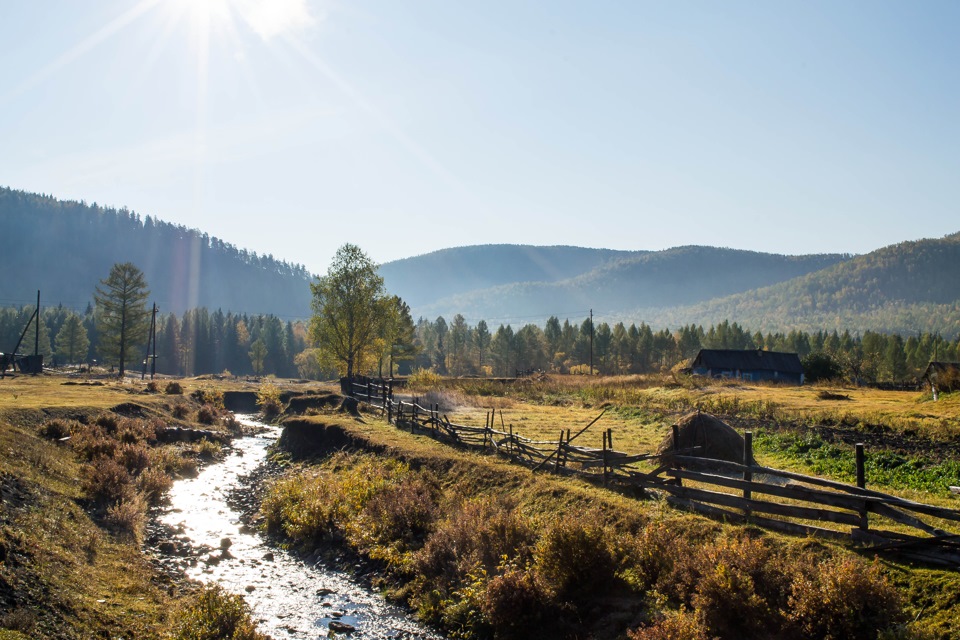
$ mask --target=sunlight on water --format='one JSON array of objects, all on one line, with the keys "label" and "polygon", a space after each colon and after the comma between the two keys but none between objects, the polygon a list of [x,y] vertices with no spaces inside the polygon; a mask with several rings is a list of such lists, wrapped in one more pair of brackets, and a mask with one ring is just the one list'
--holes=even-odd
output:
[{"label": "sunlight on water", "polygon": [[[267,545],[261,536],[245,529],[239,515],[227,502],[227,495],[238,483],[238,478],[255,470],[265,458],[268,446],[279,437],[280,428],[268,427],[261,435],[235,439],[234,450],[223,463],[209,465],[196,478],[177,481],[170,493],[170,505],[159,518],[163,523],[178,529],[196,545],[207,545],[213,550],[187,571],[189,577],[206,582],[217,582],[231,592],[243,594],[253,611],[261,630],[279,640],[285,638],[321,638],[329,636],[331,622],[356,628],[352,638],[442,638],[419,626],[400,609],[385,602],[381,597],[366,590],[349,577],[320,566],[309,566],[300,559],[284,551]],[[248,417],[237,416],[245,425],[264,427]]]}]

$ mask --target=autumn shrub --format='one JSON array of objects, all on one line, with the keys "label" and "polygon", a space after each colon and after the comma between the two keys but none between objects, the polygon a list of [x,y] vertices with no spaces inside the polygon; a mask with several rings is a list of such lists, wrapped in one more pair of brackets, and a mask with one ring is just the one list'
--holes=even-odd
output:
[{"label": "autumn shrub", "polygon": [[123,444],[116,450],[114,458],[118,462],[134,477],[144,471],[150,465],[150,458],[146,446],[141,443],[137,444]]},{"label": "autumn shrub", "polygon": [[158,382],[154,380],[148,382],[144,390],[149,393],[157,393],[161,390]]},{"label": "autumn shrub", "polygon": [[209,461],[215,459],[221,450],[221,445],[218,443],[202,437],[199,441],[194,444],[192,448],[201,459]]},{"label": "autumn shrub", "polygon": [[75,432],[71,440],[72,447],[81,459],[89,461],[102,457],[113,458],[119,445],[118,441],[107,434],[102,427],[95,425],[85,425]]},{"label": "autumn shrub", "polygon": [[348,536],[352,545],[372,557],[398,566],[405,562],[404,554],[421,546],[426,537],[432,530],[437,517],[439,490],[435,479],[421,473],[407,475],[394,485],[387,486],[369,498],[361,511],[348,527]]},{"label": "autumn shrub", "polygon": [[123,534],[130,536],[136,543],[142,542],[147,520],[147,501],[139,492],[129,491],[116,502],[108,507],[105,521],[116,530]]},{"label": "autumn shrub", "polygon": [[511,567],[487,581],[480,608],[486,622],[496,630],[496,637],[505,640],[521,640],[529,638],[553,638],[561,636],[558,628],[564,614],[534,570]]},{"label": "autumn shrub", "polygon": [[632,588],[639,592],[647,591],[673,570],[673,559],[679,549],[688,549],[688,544],[675,528],[662,521],[655,521],[647,524],[636,535],[620,536],[614,541],[619,545],[618,555],[621,559],[619,577]]},{"label": "autumn shrub", "polygon": [[724,638],[767,637],[782,626],[781,611],[786,602],[789,585],[788,571],[778,559],[774,550],[760,539],[738,537],[721,539],[689,555],[696,568],[691,573],[697,576],[695,583],[685,587],[688,593],[692,592],[691,604],[708,629]]},{"label": "autumn shrub", "polygon": [[167,492],[172,488],[173,480],[162,467],[149,467],[142,472],[136,479],[136,485],[138,489],[143,495],[149,505],[154,506],[162,503]]},{"label": "autumn shrub", "polygon": [[300,543],[308,543],[318,541],[325,535],[335,530],[336,490],[334,484],[323,481],[326,475],[319,470],[279,478],[270,486],[260,508],[268,530],[275,533],[281,533]]},{"label": "autumn shrub", "polygon": [[71,436],[76,426],[80,426],[74,421],[59,419],[53,419],[44,423],[40,430],[41,436],[52,440],[57,440]]},{"label": "autumn shrub", "polygon": [[281,390],[276,384],[268,383],[260,386],[257,392],[257,403],[263,416],[269,419],[275,418],[281,414],[283,410],[283,405],[281,399]]},{"label": "autumn shrub", "polygon": [[213,425],[217,419],[217,412],[215,408],[208,404],[204,404],[197,410],[197,422],[206,425]]},{"label": "autumn shrub", "polygon": [[436,388],[443,382],[443,377],[431,369],[426,369],[420,368],[415,371],[407,378],[406,385],[408,389],[421,391]]},{"label": "autumn shrub", "polygon": [[183,394],[184,389],[180,383],[176,381],[170,381],[165,385],[164,393],[168,395],[179,395]]},{"label": "autumn shrub", "polygon": [[627,635],[630,640],[710,640],[711,636],[707,632],[705,625],[697,614],[684,610],[672,613],[662,617],[651,625],[630,631]]},{"label": "autumn shrub", "polygon": [[189,414],[189,407],[185,403],[181,402],[177,402],[171,409],[171,413],[174,418],[182,420],[186,418]]},{"label": "autumn shrub", "polygon": [[116,429],[116,435],[117,439],[124,443],[136,443],[155,440],[158,428],[165,426],[160,421],[152,419],[124,419],[118,422]]},{"label": "autumn shrub", "polygon": [[176,623],[172,635],[175,640],[268,640],[268,637],[256,631],[256,625],[249,608],[241,596],[228,593],[218,585],[214,584],[204,587],[190,599],[176,617]]},{"label": "autumn shrub", "polygon": [[224,409],[224,395],[222,391],[214,389],[207,389],[201,388],[195,390],[190,396],[199,403],[205,405],[209,405],[214,409],[219,411]]},{"label": "autumn shrub", "polygon": [[610,543],[611,533],[607,527],[596,524],[597,518],[588,515],[574,518],[559,518],[543,534],[537,542],[534,552],[535,567],[548,586],[564,599],[580,599],[587,596],[596,596],[609,589],[614,581],[617,565]]},{"label": "autumn shrub", "polygon": [[107,433],[112,434],[116,432],[119,426],[121,418],[117,415],[112,413],[100,413],[93,423],[102,428]]},{"label": "autumn shrub", "polygon": [[113,458],[101,457],[95,459],[83,469],[83,487],[86,493],[96,500],[110,503],[114,503],[130,493],[132,488],[132,479],[126,468]]},{"label": "autumn shrub", "polygon": [[832,640],[847,639],[852,640],[876,638],[879,630],[887,629],[905,620],[905,615],[899,595],[896,590],[882,575],[877,562],[869,563],[850,557],[839,557],[812,566],[808,571],[797,573],[792,582],[787,610],[787,618],[804,637]]},{"label": "autumn shrub", "polygon": [[436,525],[435,530],[414,557],[415,571],[440,592],[449,590],[462,582],[476,566],[493,573],[505,558],[523,565],[532,560],[532,549],[536,539],[535,524],[519,513],[511,499],[500,497],[482,497],[463,501],[458,507],[450,508],[450,515]]}]

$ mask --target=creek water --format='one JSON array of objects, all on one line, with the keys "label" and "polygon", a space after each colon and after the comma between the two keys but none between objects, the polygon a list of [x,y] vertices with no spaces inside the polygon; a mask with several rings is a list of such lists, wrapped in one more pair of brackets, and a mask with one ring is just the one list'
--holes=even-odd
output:
[{"label": "creek water", "polygon": [[256,435],[237,438],[224,461],[208,465],[196,478],[177,480],[169,494],[170,503],[159,516],[160,522],[176,531],[177,545],[166,544],[166,552],[183,557],[183,545],[208,551],[191,561],[181,562],[188,577],[207,583],[217,582],[230,592],[241,594],[252,609],[259,630],[278,640],[287,638],[310,639],[333,637],[367,638],[388,640],[405,639],[443,640],[441,636],[420,626],[402,609],[390,604],[349,575],[302,558],[268,544],[264,537],[243,524],[240,513],[228,502],[229,493],[241,486],[241,478],[255,471],[265,460],[269,447],[280,435],[279,428],[257,422],[249,416],[237,416],[242,423],[259,431]]}]

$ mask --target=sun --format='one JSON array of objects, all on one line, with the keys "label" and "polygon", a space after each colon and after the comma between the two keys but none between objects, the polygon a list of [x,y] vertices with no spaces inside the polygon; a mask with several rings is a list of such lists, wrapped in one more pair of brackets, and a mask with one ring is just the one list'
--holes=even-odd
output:
[{"label": "sun", "polygon": [[168,8],[177,20],[186,22],[196,39],[209,39],[212,34],[230,34],[235,37],[243,27],[252,31],[265,41],[281,35],[304,29],[314,23],[307,0],[168,0]]}]

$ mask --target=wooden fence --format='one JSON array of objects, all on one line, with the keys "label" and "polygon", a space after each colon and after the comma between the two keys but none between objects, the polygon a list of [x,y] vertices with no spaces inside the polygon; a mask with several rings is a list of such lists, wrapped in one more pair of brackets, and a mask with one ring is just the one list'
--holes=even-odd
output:
[{"label": "wooden fence", "polygon": [[[666,454],[632,453],[614,450],[612,429],[604,430],[601,448],[580,447],[573,442],[600,419],[603,413],[573,434],[570,429],[560,430],[556,441],[533,440],[520,435],[499,416],[499,428],[495,411],[488,412],[483,426],[453,424],[435,405],[421,406],[416,398],[412,402],[395,400],[389,382],[365,380],[358,382],[342,381],[343,392],[382,410],[389,422],[401,429],[428,434],[438,440],[469,449],[494,453],[534,469],[576,476],[608,486],[644,492],[665,498],[669,504],[730,522],[747,523],[787,533],[856,541],[876,551],[894,551],[927,561],[960,568],[960,511],[921,503],[865,488],[865,449],[859,443],[856,448],[857,485],[852,485],[756,464],[753,457],[752,432],[745,432],[743,458],[740,463],[697,457],[698,447],[671,451]],[[674,425],[673,442],[680,442]]]}]

